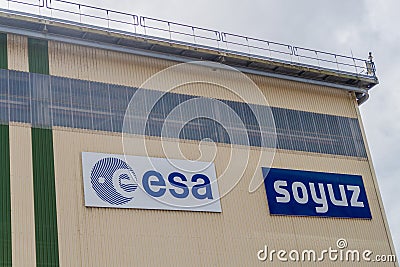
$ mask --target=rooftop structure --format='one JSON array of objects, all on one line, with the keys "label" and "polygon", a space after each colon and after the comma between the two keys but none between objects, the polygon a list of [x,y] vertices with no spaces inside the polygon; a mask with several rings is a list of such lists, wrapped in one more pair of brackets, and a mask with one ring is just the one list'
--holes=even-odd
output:
[{"label": "rooftop structure", "polygon": [[[179,62],[187,62],[197,60],[203,60],[219,62],[232,66],[243,72],[333,87],[355,92],[360,105],[368,99],[368,90],[378,84],[374,64],[371,53],[368,59],[363,59],[316,50],[209,29],[133,14],[81,4],[77,2],[60,0],[48,0],[30,1],[7,0],[7,7],[0,9],[0,31],[70,43],[171,60]],[[25,8],[30,13],[17,11]]]}]

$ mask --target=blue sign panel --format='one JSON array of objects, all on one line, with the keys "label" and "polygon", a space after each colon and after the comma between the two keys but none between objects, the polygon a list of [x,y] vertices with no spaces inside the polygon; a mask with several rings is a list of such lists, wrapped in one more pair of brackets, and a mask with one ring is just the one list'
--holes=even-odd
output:
[{"label": "blue sign panel", "polygon": [[359,218],[370,219],[372,218],[364,186],[361,175],[354,175],[340,174],[294,170],[270,168],[262,168],[268,203],[270,214],[285,215],[310,216],[326,217]]}]

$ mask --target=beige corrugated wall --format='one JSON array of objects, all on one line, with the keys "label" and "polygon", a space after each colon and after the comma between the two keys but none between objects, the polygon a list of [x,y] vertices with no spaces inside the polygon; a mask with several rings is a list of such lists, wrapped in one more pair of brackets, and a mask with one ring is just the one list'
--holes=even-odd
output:
[{"label": "beige corrugated wall", "polygon": [[[376,254],[391,254],[377,195],[367,161],[341,157],[325,156],[309,153],[286,153],[278,151],[272,167],[362,175],[373,218],[372,220],[281,216],[269,216],[265,190],[262,185],[255,193],[248,193],[248,185],[251,177],[248,169],[241,181],[231,192],[221,199],[222,213],[126,209],[88,208],[84,207],[81,155],[82,151],[123,154],[121,136],[83,131],[72,131],[61,129],[54,131],[54,144],[60,255],[60,263],[64,266],[139,266],[143,265],[154,266],[164,265],[169,266],[253,266],[257,264],[257,251],[268,245],[270,249],[299,249],[312,249],[319,251],[330,247],[335,248],[337,239],[344,238],[348,241],[349,249],[371,250]],[[220,144],[215,162],[217,176],[221,175],[229,158],[230,148]],[[163,157],[160,143],[156,138],[148,139],[150,156]],[[192,142],[181,142],[187,157],[192,158],[198,157],[197,145]],[[258,149],[252,149],[250,157],[253,165],[257,157]],[[230,168],[230,174],[243,172],[233,163]],[[257,174],[261,177],[261,164],[256,168]],[[134,155],[145,155],[142,150]],[[223,185],[219,184],[220,191],[224,190]],[[182,158],[177,153],[173,158]],[[323,263],[329,266],[329,260]]]},{"label": "beige corrugated wall", "polygon": [[[362,175],[371,209],[373,220],[278,216],[269,216],[265,190],[262,186],[253,194],[248,193],[250,174],[246,173],[243,179],[233,191],[221,200],[223,213],[218,213],[121,209],[84,208],[81,157],[81,151],[123,154],[121,135],[58,128],[54,133],[54,142],[59,248],[61,266],[102,266],[171,265],[252,266],[257,264],[257,251],[267,245],[272,249],[324,249],[334,247],[337,238],[346,238],[351,249],[370,249],[376,254],[388,254],[395,253],[388,234],[388,228],[372,165],[369,161],[339,156],[287,151],[278,151],[274,163],[275,167]],[[49,42],[49,58],[50,74],[59,76],[131,86],[139,86],[152,75],[175,64],[168,61],[54,42]],[[23,125],[12,124],[10,128],[11,178],[11,203],[13,260],[14,266],[33,266],[35,262],[35,238],[31,144],[30,129]],[[353,95],[341,90],[271,78],[248,75],[257,84],[272,106],[351,117],[359,117]],[[28,71],[27,37],[8,34],[8,67],[13,70]],[[214,85],[195,85],[178,87],[175,92],[225,99],[241,100],[227,90],[216,90]],[[229,160],[229,146],[218,144],[219,155],[215,161],[218,176],[222,173]],[[200,155],[194,142],[182,141],[182,148],[190,158],[195,159]],[[150,156],[163,156],[157,138],[150,138]],[[170,76],[167,82],[172,84],[177,77],[186,76],[199,78],[197,73],[179,73]],[[258,151],[252,150],[251,158],[256,160]],[[243,172],[233,167],[229,174]],[[227,79],[226,83],[235,85],[235,80]],[[260,165],[256,171],[261,175]],[[224,183],[219,183],[220,189],[224,187]],[[135,155],[144,155],[142,151]]]},{"label": "beige corrugated wall", "polygon": [[[176,64],[175,63],[163,60],[86,47],[50,41],[49,46],[49,66],[51,75],[109,83],[137,87],[141,86],[148,78],[160,71]],[[356,117],[352,102],[353,97],[347,92],[342,90],[272,78],[250,75],[250,77],[261,90],[271,106],[321,113],[352,117]],[[215,86],[203,84],[192,84],[188,86],[184,86],[172,91],[189,94],[231,100],[238,100],[238,97],[226,90],[215,90]],[[184,73],[180,72],[170,75],[164,84],[174,84],[175,79],[184,77],[196,82],[201,75],[197,73]],[[237,80],[228,80],[223,81],[237,87],[236,81]],[[160,87],[147,89],[164,90]],[[209,71],[208,75],[219,75]],[[249,100],[257,104],[258,99]]]},{"label": "beige corrugated wall", "polygon": [[[11,211],[12,249],[12,258],[13,266],[35,266],[36,261],[35,246],[34,200],[33,193],[33,180],[31,142],[31,132],[29,126],[14,123],[10,125],[10,173]],[[7,35],[8,59],[8,69],[22,71],[29,71],[28,60],[28,38],[24,36],[9,34]]]},{"label": "beige corrugated wall", "polygon": [[11,201],[12,245],[12,258],[13,266],[35,266],[36,261],[35,246],[35,232],[34,209],[33,182],[31,140],[31,131],[29,126],[11,125],[10,128],[10,181]]},{"label": "beige corrugated wall", "polygon": [[[59,129],[54,132],[55,161],[60,257],[61,265],[117,265],[121,266],[175,264],[183,266],[191,264],[216,266],[223,265],[251,266],[257,264],[257,251],[267,245],[272,249],[310,249],[321,250],[335,247],[337,238],[346,238],[351,249],[370,249],[376,254],[390,254],[394,252],[390,239],[381,201],[370,161],[346,157],[289,151],[278,151],[273,167],[362,175],[371,209],[373,220],[361,220],[306,217],[270,216],[263,186],[253,194],[248,193],[250,174],[245,174],[244,179],[233,191],[221,200],[223,214],[168,211],[101,209],[84,207],[80,152],[85,151],[122,154],[121,136],[77,130],[73,131]],[[51,75],[138,87],[155,73],[174,65],[174,63],[162,60],[49,41],[49,63]],[[249,75],[265,96],[271,106],[351,117],[359,117],[354,95],[341,90],[285,80]],[[173,91],[189,94],[240,101],[238,97],[227,90],[206,84],[192,84],[188,86],[181,86]],[[221,175],[228,162],[228,146],[220,144],[218,150],[220,154],[215,161],[217,175]],[[201,74],[182,72],[170,74],[165,81],[167,87],[183,77],[197,81]],[[200,154],[192,141],[181,141],[183,150],[194,160]],[[148,138],[150,143],[150,156],[163,157],[157,138]],[[236,81],[226,77],[225,83],[234,86]],[[257,150],[252,150],[251,158],[256,159]],[[155,86],[148,89],[166,90]],[[234,168],[230,172],[242,173]],[[251,102],[257,103],[257,99],[250,99]],[[260,165],[257,174],[261,176]],[[135,155],[145,155],[138,151]],[[80,255],[71,259],[70,255]],[[220,183],[220,189],[225,185]]]},{"label": "beige corrugated wall", "polygon": [[7,35],[8,67],[9,69],[14,70],[25,71],[29,71],[28,60],[28,39],[26,36],[22,36],[18,35],[9,34]]},{"label": "beige corrugated wall", "polygon": [[383,218],[384,226],[386,230],[392,253],[395,254],[395,249],[393,241],[391,237],[391,235],[385,211],[381,194],[377,192],[380,192],[376,174],[372,160],[372,159],[366,135],[362,121],[362,119],[358,105],[356,101],[353,101],[353,105],[356,112],[364,142],[367,154],[369,169],[370,172],[372,177],[374,188],[377,193],[377,201],[378,201],[381,208],[380,211],[381,215]]}]

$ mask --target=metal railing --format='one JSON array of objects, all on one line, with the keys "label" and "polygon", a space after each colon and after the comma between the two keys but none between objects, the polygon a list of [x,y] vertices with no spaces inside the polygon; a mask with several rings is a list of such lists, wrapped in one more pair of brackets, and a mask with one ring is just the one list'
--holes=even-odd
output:
[{"label": "metal railing", "polygon": [[324,66],[328,68],[335,68],[340,71],[347,71],[362,74],[369,76],[375,76],[375,66],[372,60],[366,60],[358,58],[347,56],[305,48],[294,46],[293,49],[293,55],[297,58],[299,62],[303,62],[306,60],[317,62],[319,67]]},{"label": "metal railing", "polygon": [[[110,28],[110,23],[119,23],[127,25],[133,26],[136,33],[136,28],[139,24],[139,17],[136,15],[108,9],[91,6],[62,0],[42,0],[46,2],[46,8],[52,11],[57,11],[73,15],[78,15],[80,19],[80,22],[82,22],[82,17],[93,18],[91,19],[96,19],[107,22],[107,27]],[[78,11],[68,10],[58,7],[54,7],[51,2],[57,2],[62,4],[71,5],[76,9],[77,7]],[[94,11],[100,13],[99,15],[95,14],[88,13]],[[114,15],[121,18],[119,19],[111,17]],[[10,1],[16,1],[14,0],[7,0]]]},{"label": "metal railing", "polygon": [[255,55],[266,56],[270,58],[278,57],[279,58],[292,59],[293,53],[293,49],[291,45],[284,44],[245,36],[223,32],[221,33],[222,39],[223,44],[224,42],[226,50],[233,50],[244,53],[250,55]]},{"label": "metal railing", "polygon": [[20,4],[25,5],[37,7],[44,7],[45,5],[46,0],[42,0],[28,1],[9,0],[7,0],[8,4],[11,2]]},{"label": "metal railing", "polygon": [[220,32],[213,30],[208,29],[169,21],[148,17],[140,16],[140,26],[143,27],[145,35],[149,35],[149,29],[159,33],[165,33],[167,34],[166,38],[170,40],[183,41],[191,42],[195,44],[203,43],[201,41],[209,41],[215,45],[219,48],[221,37]]},{"label": "metal railing", "polygon": [[87,25],[100,26],[110,31],[122,31],[139,35],[143,35],[149,38],[162,38],[162,40],[174,43],[182,43],[197,46],[203,46],[222,51],[245,56],[280,61],[287,63],[309,66],[319,69],[337,70],[337,71],[370,77],[376,77],[374,63],[371,57],[367,59],[356,58],[352,56],[347,56],[275,42],[229,33],[214,30],[155,18],[148,17],[82,4],[76,2],[64,0],[5,0],[8,4],[7,8],[10,9],[10,3],[31,7],[37,7],[39,10],[39,15],[45,15],[51,18],[59,18],[56,13],[63,13],[68,15],[68,20],[75,20],[79,23]]}]

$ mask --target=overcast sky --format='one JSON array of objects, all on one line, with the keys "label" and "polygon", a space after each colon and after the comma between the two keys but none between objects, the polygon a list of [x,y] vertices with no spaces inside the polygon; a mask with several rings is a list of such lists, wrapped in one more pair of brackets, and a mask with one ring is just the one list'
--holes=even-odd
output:
[{"label": "overcast sky", "polygon": [[377,68],[377,75],[381,83],[372,90],[370,99],[361,106],[361,112],[386,212],[398,255],[400,256],[400,213],[396,196],[400,191],[400,163],[398,159],[400,152],[400,145],[397,141],[400,131],[400,123],[398,119],[400,112],[400,106],[397,102],[400,96],[400,75],[396,75],[400,68],[400,35],[400,17],[397,13],[400,9],[400,1],[396,0],[377,1],[373,0],[343,0],[331,1],[311,0],[307,1],[289,0],[260,0],[256,1],[218,0],[187,1],[181,0],[148,0],[144,1],[112,0],[83,0],[79,2],[133,13],[138,15],[153,17],[234,33],[326,51],[349,55],[353,52],[356,57],[367,58],[368,52],[372,51]]}]

